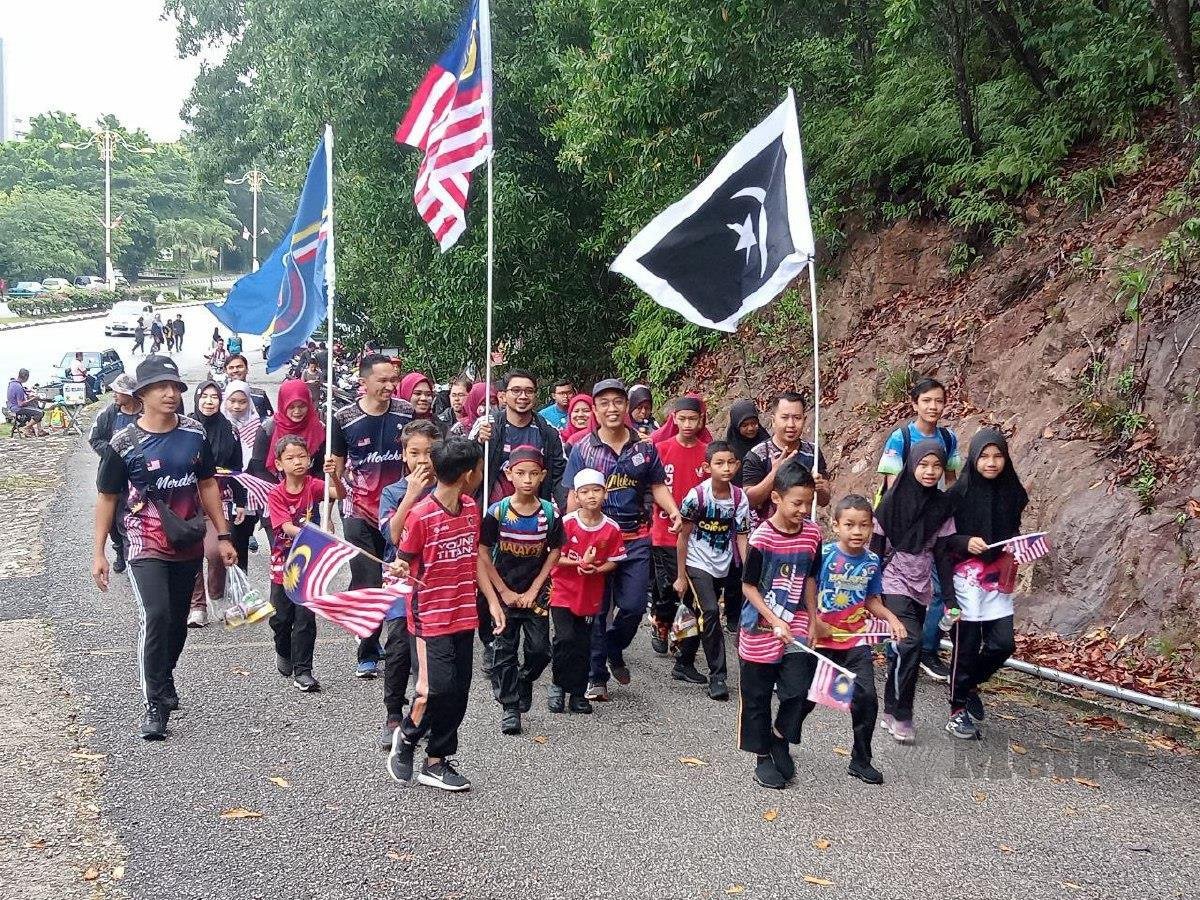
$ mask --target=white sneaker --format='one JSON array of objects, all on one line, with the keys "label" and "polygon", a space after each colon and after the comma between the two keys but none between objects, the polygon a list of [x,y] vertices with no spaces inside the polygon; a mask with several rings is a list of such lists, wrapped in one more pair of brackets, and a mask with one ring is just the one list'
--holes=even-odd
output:
[{"label": "white sneaker", "polygon": [[190,610],[187,619],[187,627],[192,628],[199,628],[207,626],[209,622],[208,612],[206,608],[195,608]]}]

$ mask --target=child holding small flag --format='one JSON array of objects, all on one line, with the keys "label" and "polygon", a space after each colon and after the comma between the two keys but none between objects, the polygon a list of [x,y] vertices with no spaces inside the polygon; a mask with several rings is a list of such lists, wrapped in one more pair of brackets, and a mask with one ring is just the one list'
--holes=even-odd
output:
[{"label": "child holding small flag", "polygon": [[[739,748],[756,755],[755,781],[766,788],[781,789],[795,776],[795,766],[788,745],[799,743],[807,688],[811,681],[815,658],[810,652],[784,652],[796,640],[808,637],[808,608],[812,607],[821,563],[821,535],[817,526],[808,519],[816,493],[816,483],[810,470],[793,458],[783,461],[775,471],[770,498],[772,512],[751,535],[742,578],[746,604],[743,610],[738,644],[741,678],[741,705],[739,719]],[[778,708],[772,718],[772,696],[778,693]]]},{"label": "child holding small flag", "polygon": [[[872,764],[871,741],[878,710],[872,653],[869,644],[879,640],[879,627],[885,623],[892,639],[902,641],[908,636],[905,627],[882,601],[882,566],[879,556],[868,548],[873,528],[872,506],[867,499],[858,495],[847,495],[834,507],[832,525],[837,542],[824,551],[817,591],[809,600],[808,615],[813,622],[814,646],[822,656],[855,676],[852,697],[849,704],[854,740],[848,774],[870,784],[882,784],[883,776]],[[811,704],[806,704],[805,713],[812,710]]]},{"label": "child holding small flag", "polygon": [[[296,434],[280,438],[274,450],[275,468],[284,477],[268,492],[267,507],[272,534],[271,573],[272,583],[270,601],[275,610],[269,621],[274,635],[277,669],[283,677],[291,677],[295,688],[303,692],[318,692],[321,686],[312,674],[316,627],[314,612],[304,605],[293,603],[284,590],[284,568],[294,539],[305,522],[320,524],[320,504],[324,498],[324,481],[310,475],[311,458],[305,440]],[[339,479],[331,478],[331,498],[341,500],[345,491]],[[324,463],[326,473],[333,474],[333,461],[328,459]]]},{"label": "child holding small flag", "polygon": [[[409,511],[397,549],[398,562],[410,565],[420,591],[412,597],[408,620],[419,668],[414,700],[401,727],[395,731],[387,765],[390,776],[406,784],[413,776],[415,746],[423,739],[427,739],[427,758],[416,775],[419,783],[449,791],[465,791],[472,786],[448,758],[458,750],[458,730],[466,711],[473,659],[473,634],[479,620],[476,608],[476,557],[479,528],[478,507],[467,493],[482,459],[481,445],[469,439],[452,438],[434,445],[430,456],[438,487]],[[489,605],[497,635],[506,625],[503,606],[493,600]],[[404,565],[395,567],[403,575]]]},{"label": "child holding small flag", "polygon": [[1020,535],[1021,517],[1029,497],[1013,466],[1005,436],[995,428],[983,428],[972,437],[964,473],[948,493],[954,505],[955,534],[950,538],[950,551],[958,561],[953,570],[954,597],[962,613],[950,632],[954,647],[951,660],[950,717],[945,730],[956,738],[973,739],[979,736],[978,724],[984,720],[985,712],[978,690],[1006,661],[1015,648],[1013,625],[1013,597],[1017,565],[1007,547],[988,547]]}]

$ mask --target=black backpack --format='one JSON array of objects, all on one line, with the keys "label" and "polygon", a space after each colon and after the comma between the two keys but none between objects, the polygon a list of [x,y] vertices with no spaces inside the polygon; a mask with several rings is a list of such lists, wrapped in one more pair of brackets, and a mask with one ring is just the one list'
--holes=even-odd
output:
[{"label": "black backpack", "polygon": [[[910,427],[915,420],[909,420],[900,428],[902,435],[903,446],[902,451],[902,466],[907,464],[907,458],[911,448]],[[952,444],[952,433],[948,428],[939,425],[936,429],[943,445],[947,450],[947,454]],[[876,508],[886,490],[884,482],[888,476],[885,476],[881,481],[875,497],[875,504]]]}]

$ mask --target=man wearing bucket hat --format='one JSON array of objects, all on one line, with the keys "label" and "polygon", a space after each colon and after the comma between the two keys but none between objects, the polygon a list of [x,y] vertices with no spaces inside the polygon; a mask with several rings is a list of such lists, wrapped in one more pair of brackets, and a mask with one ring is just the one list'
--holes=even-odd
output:
[{"label": "man wearing bucket hat", "polygon": [[[607,682],[610,674],[623,686],[632,680],[623,655],[633,639],[647,606],[650,574],[650,526],[647,500],[650,495],[671,520],[670,530],[678,532],[681,526],[679,511],[666,481],[666,473],[654,445],[628,426],[629,400],[625,384],[617,378],[599,381],[592,390],[597,428],[574,446],[562,481],[573,485],[576,474],[586,468],[598,470],[606,480],[607,493],[601,510],[620,527],[625,543],[625,557],[609,576],[602,613],[595,618],[590,681],[586,699],[609,700]],[[578,508],[573,490],[568,499],[568,511]],[[609,610],[615,610],[611,625],[607,624]]]},{"label": "man wearing bucket hat", "polygon": [[206,515],[217,529],[222,560],[226,566],[236,565],[236,553],[223,512],[212,453],[202,425],[178,412],[185,386],[173,359],[151,354],[138,365],[132,391],[143,407],[137,419],[114,434],[102,453],[97,478],[98,499],[95,507],[93,577],[101,591],[108,590],[109,566],[103,549],[122,496],[125,500],[124,522],[131,589],[139,607],[138,663],[145,710],[139,730],[145,740],[164,740],[170,713],[180,706],[172,674],[187,637],[186,621],[193,587],[201,562]]},{"label": "man wearing bucket hat", "polygon": [[[123,373],[111,382],[114,399],[94,420],[88,438],[89,443],[98,455],[102,456],[113,435],[135,421],[141,411],[141,403],[134,395],[134,378],[127,373]],[[110,536],[115,555],[112,571],[118,574],[125,572],[126,565],[123,527],[123,509],[119,499],[117,513],[114,518]]]}]

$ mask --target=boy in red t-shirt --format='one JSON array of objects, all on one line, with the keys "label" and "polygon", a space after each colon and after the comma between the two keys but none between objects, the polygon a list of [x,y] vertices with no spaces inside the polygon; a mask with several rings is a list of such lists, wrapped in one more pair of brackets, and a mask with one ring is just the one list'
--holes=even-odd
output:
[{"label": "boy in red t-shirt", "polygon": [[[421,739],[427,737],[427,758],[417,774],[419,783],[449,791],[467,791],[471,786],[448,758],[458,750],[458,729],[466,712],[472,669],[474,631],[478,624],[476,605],[476,559],[480,520],[477,506],[466,493],[482,457],[481,444],[465,438],[452,438],[434,445],[430,455],[437,486],[429,496],[415,505],[406,517],[393,570],[402,577],[410,572],[419,588],[412,596],[408,617],[419,673],[408,715],[394,734],[387,764],[390,777],[405,784],[412,779],[414,751]],[[506,624],[503,606],[496,600],[488,600],[496,634],[502,633]]]},{"label": "boy in red t-shirt", "polygon": [[[704,482],[707,441],[700,438],[704,425],[704,411],[701,399],[690,395],[676,399],[671,416],[677,433],[655,444],[666,474],[666,483],[678,507],[691,489]],[[677,564],[677,529],[673,529],[671,518],[656,506],[653,514],[651,532],[654,603],[652,610],[653,626],[651,637],[653,650],[663,656],[668,653],[668,635],[680,602],[680,596],[674,586],[679,574]],[[677,671],[672,674],[680,680],[704,683],[708,680],[697,673],[693,676]]]},{"label": "boy in red t-shirt", "polygon": [[[273,538],[270,569],[272,582],[270,600],[276,611],[269,621],[274,634],[278,671],[285,677],[291,677],[295,688],[304,692],[318,692],[321,687],[311,673],[315,640],[315,615],[309,608],[292,602],[286,595],[283,585],[284,566],[293,541],[304,522],[320,523],[320,505],[324,498],[324,482],[310,475],[311,458],[303,438],[292,435],[280,439],[274,448],[276,467],[284,478],[268,492],[267,509]],[[339,479],[330,478],[331,498],[339,501],[345,491]],[[325,473],[333,474],[333,462],[326,459]]]},{"label": "boy in red t-shirt", "polygon": [[574,477],[573,488],[579,508],[562,519],[561,552],[551,575],[550,616],[553,627],[552,650],[552,684],[549,688],[547,706],[550,712],[592,713],[592,704],[584,695],[588,686],[593,620],[602,608],[606,577],[625,556],[625,544],[619,526],[600,511],[606,496],[605,477],[596,469],[582,469]]}]

